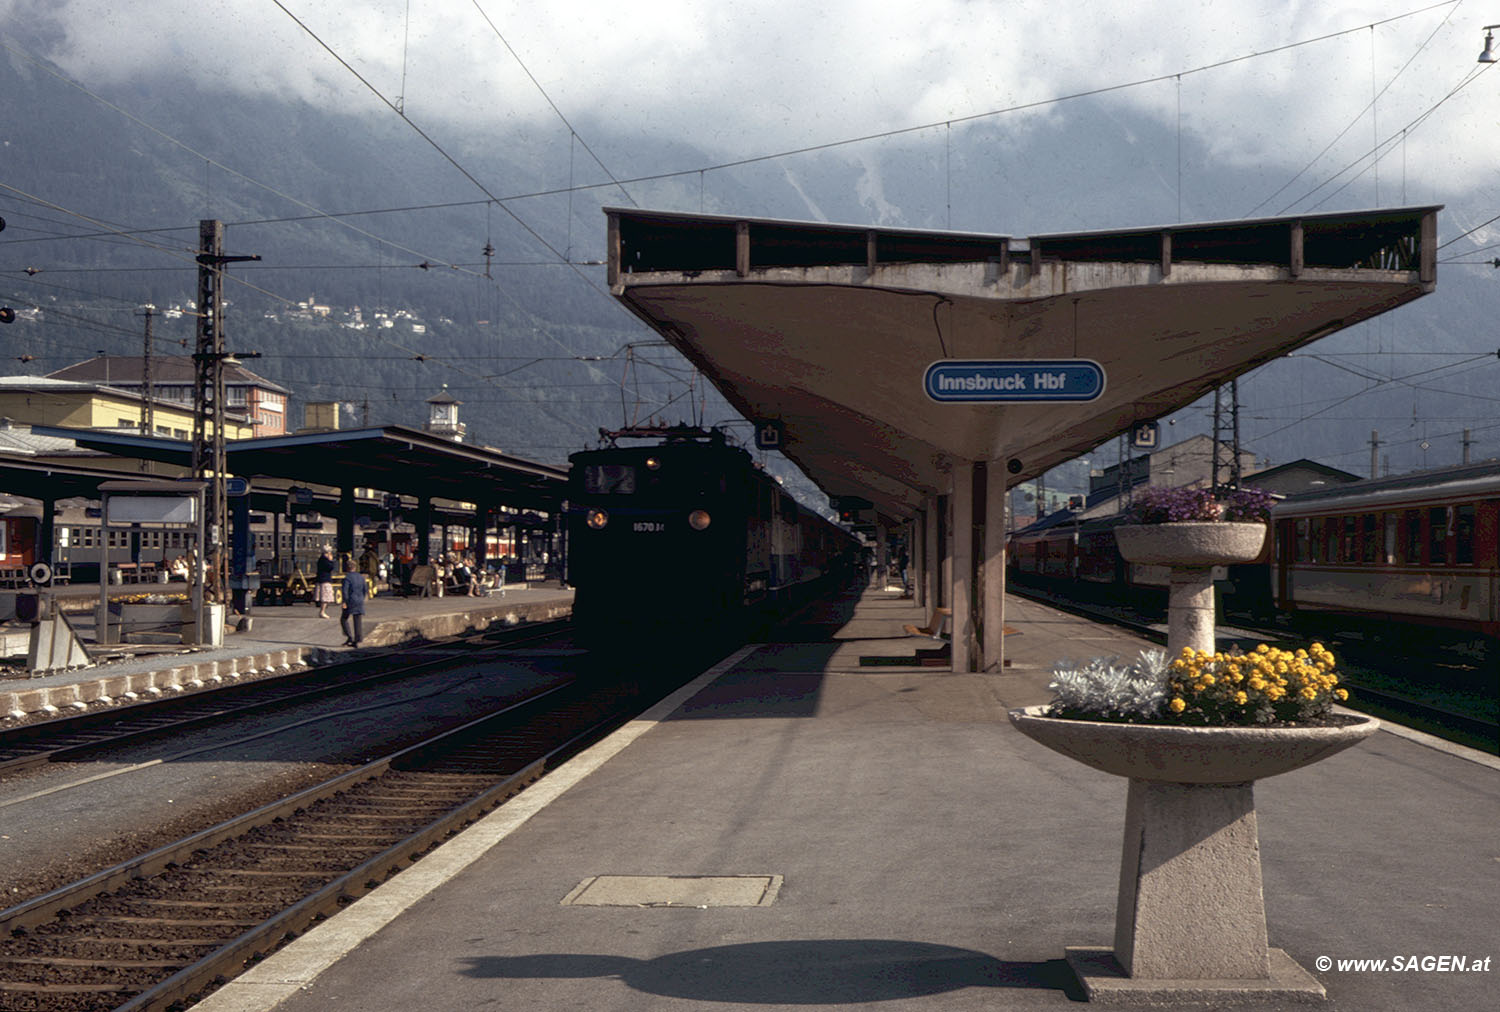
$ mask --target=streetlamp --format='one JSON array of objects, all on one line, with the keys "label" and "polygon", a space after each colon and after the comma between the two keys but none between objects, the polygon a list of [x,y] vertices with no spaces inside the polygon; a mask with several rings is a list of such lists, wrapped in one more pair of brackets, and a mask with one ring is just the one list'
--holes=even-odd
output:
[{"label": "streetlamp", "polygon": [[1493,31],[1500,27],[1500,25],[1491,25],[1489,26],[1484,26],[1485,35],[1484,47],[1478,57],[1478,62],[1483,63],[1496,63],[1496,57],[1493,51]]}]

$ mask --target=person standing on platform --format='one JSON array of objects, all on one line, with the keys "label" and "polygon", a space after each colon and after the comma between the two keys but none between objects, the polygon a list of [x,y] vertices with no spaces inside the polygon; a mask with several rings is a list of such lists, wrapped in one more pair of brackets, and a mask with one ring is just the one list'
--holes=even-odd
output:
[{"label": "person standing on platform", "polygon": [[375,542],[367,541],[360,557],[358,569],[365,576],[368,583],[372,589],[378,586],[379,556]]},{"label": "person standing on platform", "polygon": [[314,590],[314,602],[319,606],[319,618],[328,618],[327,606],[335,602],[333,583],[335,568],[334,556],[332,547],[325,545],[316,565],[316,574]]},{"label": "person standing on platform", "polygon": [[343,609],[341,615],[341,626],[346,638],[344,646],[359,647],[363,637],[362,625],[369,585],[366,577],[358,571],[352,559],[345,563],[345,572],[342,585]]}]

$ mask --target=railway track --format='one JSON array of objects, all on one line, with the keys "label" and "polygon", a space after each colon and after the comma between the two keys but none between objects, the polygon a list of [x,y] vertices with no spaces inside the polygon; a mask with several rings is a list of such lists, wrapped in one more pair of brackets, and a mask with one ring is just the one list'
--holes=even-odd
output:
[{"label": "railway track", "polygon": [[[1450,741],[1494,754],[1500,753],[1500,725],[1493,719],[1426,701],[1370,684],[1340,665],[1341,683],[1351,691],[1351,698],[1346,705],[1388,720],[1394,720]],[[1167,636],[1158,622],[1154,624],[1139,615],[1126,614],[1122,610],[1100,607],[1063,599],[1039,589],[1012,584],[1006,590],[1075,614],[1127,628],[1146,639],[1165,645]],[[1361,650],[1361,644],[1339,643],[1334,651],[1354,667],[1365,665],[1375,670],[1391,659],[1379,651]],[[1287,640],[1288,633],[1286,629],[1260,627],[1233,619],[1232,627],[1271,643]]]},{"label": "railway track", "polygon": [[0,1007],[19,1012],[91,1012],[108,1008],[141,1012],[178,1007],[362,894],[637,711],[641,694],[634,687],[572,684],[546,689],[505,709],[359,767],[308,789],[0,913]]},{"label": "railway track", "polygon": [[555,639],[570,626],[565,620],[532,625],[366,655],[349,661],[296,673],[231,685],[69,717],[62,717],[0,731],[0,777],[50,762],[69,759],[132,742],[207,726],[235,717],[278,709],[432,672],[457,663],[470,663],[487,652],[502,652]]}]

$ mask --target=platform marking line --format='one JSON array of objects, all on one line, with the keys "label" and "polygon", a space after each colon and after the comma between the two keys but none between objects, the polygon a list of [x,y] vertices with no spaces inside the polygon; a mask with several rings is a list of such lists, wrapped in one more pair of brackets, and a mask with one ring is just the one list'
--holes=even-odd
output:
[{"label": "platform marking line", "polygon": [[757,651],[763,644],[752,644],[741,648],[585,751],[571,759],[412,866],[242,974],[193,1007],[195,1012],[267,1012],[299,992],[310,990],[318,976],[420,900],[464,870],[566,792],[668,716],[697,693]]}]

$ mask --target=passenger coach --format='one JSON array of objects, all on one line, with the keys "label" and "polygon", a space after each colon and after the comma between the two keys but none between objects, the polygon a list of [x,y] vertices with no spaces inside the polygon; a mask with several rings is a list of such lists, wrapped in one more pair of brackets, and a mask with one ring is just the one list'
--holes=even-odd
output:
[{"label": "passenger coach", "polygon": [[1497,528],[1500,524],[1500,462],[1488,463],[1367,481],[1290,498],[1273,507],[1276,553],[1274,586],[1280,608],[1306,618],[1337,615],[1387,623],[1392,621],[1444,629],[1481,638],[1493,654],[1500,631],[1500,554],[1497,549]]}]

